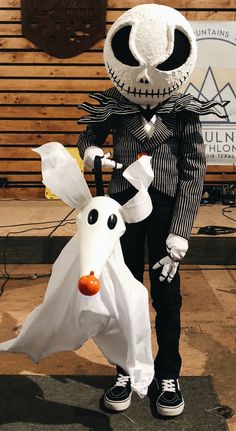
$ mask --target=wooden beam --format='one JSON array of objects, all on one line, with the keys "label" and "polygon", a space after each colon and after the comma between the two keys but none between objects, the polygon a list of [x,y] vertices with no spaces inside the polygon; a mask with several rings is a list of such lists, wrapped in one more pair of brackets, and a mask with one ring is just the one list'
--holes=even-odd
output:
[{"label": "wooden beam", "polygon": [[[23,146],[21,145],[30,146],[37,146],[41,145],[46,142],[55,141],[62,143],[64,145],[71,145],[75,146],[77,142],[79,134],[66,133],[63,131],[59,133],[54,133],[54,132],[50,134],[46,133],[36,133],[34,132],[26,134],[24,131],[17,133],[12,132],[2,134],[0,132],[0,145],[5,145],[7,149],[11,146],[18,146],[16,145]],[[0,149],[0,155],[1,151],[2,146]]]},{"label": "wooden beam", "polygon": [[18,106],[27,105],[41,105],[46,107],[48,105],[62,105],[60,106],[68,105],[72,106],[73,104],[76,108],[77,105],[87,101],[95,103],[89,96],[90,90],[86,93],[82,91],[77,93],[69,93],[65,92],[59,93],[53,93],[49,91],[44,93],[36,92],[32,91],[27,93],[25,89],[18,92],[11,92],[10,88],[4,91],[0,92],[0,105],[14,105]]},{"label": "wooden beam", "polygon": [[65,79],[56,79],[52,78],[46,79],[12,79],[14,78],[1,79],[1,91],[28,91],[48,92],[52,92],[52,91],[65,93],[67,92],[75,92],[75,93],[83,91],[93,92],[94,91],[103,91],[111,86],[111,82],[108,77],[105,79]]},{"label": "wooden beam", "polygon": [[98,52],[94,52],[90,51],[82,53],[77,56],[71,58],[63,59],[53,57],[48,54],[44,52],[35,51],[25,52],[19,52],[15,51],[11,52],[3,51],[1,53],[1,64],[36,64],[43,65],[47,66],[52,64],[61,65],[65,64],[67,65],[74,64],[78,66],[81,64],[99,64],[104,65],[103,56],[103,51]]},{"label": "wooden beam", "polygon": [[41,120],[34,120],[28,119],[28,120],[0,119],[0,127],[1,133],[11,132],[24,132],[28,133],[29,132],[33,133],[40,132],[55,132],[74,133],[78,132],[78,133],[82,130],[83,126],[76,124],[78,123],[74,120],[63,121],[59,120],[47,120],[49,119]]},{"label": "wooden beam", "polygon": [[78,66],[58,65],[54,66],[48,65],[43,65],[45,66],[35,64],[30,66],[26,65],[22,67],[16,66],[7,64],[9,65],[0,65],[0,74],[1,78],[6,77],[12,78],[15,77],[30,78],[41,78],[45,77],[49,79],[50,78],[63,78],[67,79],[72,78],[85,78],[89,76],[91,78],[107,78],[108,76],[105,66],[94,65]]}]

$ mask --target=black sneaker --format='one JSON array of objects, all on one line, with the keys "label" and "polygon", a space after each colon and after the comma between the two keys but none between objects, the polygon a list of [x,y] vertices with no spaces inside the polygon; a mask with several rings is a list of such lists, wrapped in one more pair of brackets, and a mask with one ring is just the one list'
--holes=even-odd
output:
[{"label": "black sneaker", "polygon": [[116,379],[114,385],[105,393],[104,398],[104,403],[105,407],[111,410],[116,411],[121,411],[126,409],[130,406],[131,400],[132,391],[131,386],[130,377],[119,372],[116,376]]},{"label": "black sneaker", "polygon": [[184,408],[184,400],[180,390],[178,379],[156,379],[157,387],[158,390],[157,395],[157,399],[156,403],[157,411],[160,415],[165,416],[176,416],[182,413]]}]

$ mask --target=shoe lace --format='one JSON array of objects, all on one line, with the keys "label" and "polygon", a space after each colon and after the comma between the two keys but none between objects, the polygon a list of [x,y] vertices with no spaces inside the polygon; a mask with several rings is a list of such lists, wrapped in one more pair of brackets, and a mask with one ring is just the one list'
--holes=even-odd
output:
[{"label": "shoe lace", "polygon": [[118,375],[114,386],[121,386],[126,387],[126,386],[129,381],[130,377],[125,375],[119,374]]},{"label": "shoe lace", "polygon": [[161,382],[163,392],[167,391],[168,392],[176,392],[176,388],[174,379],[163,379]]}]

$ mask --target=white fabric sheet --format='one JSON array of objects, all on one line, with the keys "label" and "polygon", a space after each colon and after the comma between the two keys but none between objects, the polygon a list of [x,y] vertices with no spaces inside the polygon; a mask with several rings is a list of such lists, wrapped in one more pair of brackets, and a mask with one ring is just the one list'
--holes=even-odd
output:
[{"label": "white fabric sheet", "polygon": [[82,346],[86,340],[92,337],[109,362],[120,366],[130,374],[133,389],[141,396],[147,394],[147,389],[153,378],[153,361],[151,347],[151,341],[148,300],[148,294],[146,288],[134,278],[125,264],[119,242],[110,257],[102,272],[100,279],[101,289],[95,296],[89,297],[82,295],[77,288],[79,268],[79,262],[77,250],[77,244],[79,240],[78,232],[67,244],[54,264],[52,273],[43,303],[34,310],[27,318],[18,337],[0,344],[0,352],[17,352],[26,353],[33,361],[38,362],[42,359],[56,352],[71,350],[75,350]]},{"label": "white fabric sheet", "polygon": [[[72,350],[76,350],[84,344],[86,340],[92,338],[109,362],[120,366],[129,373],[133,390],[141,396],[146,395],[148,387],[153,378],[154,370],[151,346],[151,336],[148,297],[148,293],[145,287],[134,278],[124,262],[119,239],[110,255],[101,272],[100,280],[100,291],[94,296],[83,296],[78,289],[78,281],[80,274],[80,258],[78,250],[80,235],[78,231],[64,248],[54,264],[43,303],[33,310],[24,323],[20,334],[14,339],[0,343],[0,352],[17,352],[26,353],[33,361],[38,362],[42,359],[56,352]],[[85,186],[81,184],[84,191],[80,197],[78,191],[73,191],[73,199],[70,195],[71,180],[65,176],[61,177],[62,187],[60,187],[60,178],[55,171],[54,158],[51,167],[43,179],[50,178],[51,191],[54,191],[54,178],[58,195],[72,205],[77,206],[76,201],[84,206],[92,198]],[[138,190],[142,189],[147,197],[147,188],[151,180],[150,172],[147,167],[148,181],[142,171],[143,183],[137,186]],[[74,168],[73,176],[78,179],[77,184],[81,182],[81,173]],[[62,163],[57,164],[56,171],[63,172]],[[139,177],[136,168],[131,177]],[[135,162],[138,170],[141,164]],[[65,160],[66,166],[71,161]],[[50,164],[47,159],[47,170]]]}]

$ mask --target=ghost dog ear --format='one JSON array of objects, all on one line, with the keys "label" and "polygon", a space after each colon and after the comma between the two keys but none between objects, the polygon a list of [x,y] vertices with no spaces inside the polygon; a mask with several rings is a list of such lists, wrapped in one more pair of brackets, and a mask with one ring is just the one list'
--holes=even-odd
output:
[{"label": "ghost dog ear", "polygon": [[125,204],[121,208],[121,213],[127,223],[135,223],[143,220],[151,213],[152,209],[152,204],[150,196],[147,190],[153,179],[153,171],[151,167],[151,157],[147,156],[143,156],[132,164],[124,171],[123,175],[139,192]]},{"label": "ghost dog ear", "polygon": [[90,191],[76,161],[75,160],[64,147],[63,145],[57,142],[49,142],[33,150],[41,156],[42,162],[42,171],[43,183],[54,193],[67,204],[73,208],[82,208],[86,202],[92,198]]}]

